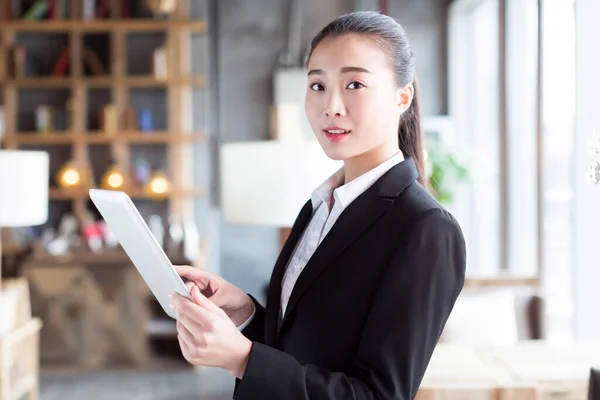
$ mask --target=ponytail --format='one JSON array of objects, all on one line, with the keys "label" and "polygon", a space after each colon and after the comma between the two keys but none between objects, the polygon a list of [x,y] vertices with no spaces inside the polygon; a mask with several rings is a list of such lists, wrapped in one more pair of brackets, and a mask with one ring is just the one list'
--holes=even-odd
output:
[{"label": "ponytail", "polygon": [[404,156],[413,159],[417,168],[419,176],[418,180],[420,184],[429,189],[428,181],[425,172],[425,156],[423,144],[423,135],[421,121],[421,114],[420,99],[417,80],[415,77],[413,84],[414,88],[414,94],[411,104],[407,110],[401,115],[399,123],[398,132],[399,146]]}]

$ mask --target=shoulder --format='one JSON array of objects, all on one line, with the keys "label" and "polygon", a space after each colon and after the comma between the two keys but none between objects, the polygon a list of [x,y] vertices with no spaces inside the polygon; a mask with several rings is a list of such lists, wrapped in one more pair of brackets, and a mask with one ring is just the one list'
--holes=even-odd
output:
[{"label": "shoulder", "polygon": [[454,215],[436,200],[432,194],[416,181],[408,186],[395,200],[387,223],[390,230],[396,232],[389,240],[395,260],[414,260],[415,256],[433,268],[438,264],[434,259],[446,259],[442,264],[448,265],[452,264],[462,270],[466,269],[466,244],[462,229]]},{"label": "shoulder", "polygon": [[393,209],[394,219],[403,226],[418,227],[441,227],[443,226],[456,229],[460,232],[460,225],[454,216],[442,205],[437,200],[432,194],[416,181],[406,187],[406,188],[398,197],[394,203]]},{"label": "shoulder", "polygon": [[405,189],[394,203],[393,209],[394,215],[392,219],[397,228],[398,235],[394,239],[394,253],[389,268],[411,274],[415,277],[423,275],[432,276],[439,274],[459,277],[458,283],[464,276],[466,269],[466,245],[462,230],[457,219],[426,190],[416,182]]}]

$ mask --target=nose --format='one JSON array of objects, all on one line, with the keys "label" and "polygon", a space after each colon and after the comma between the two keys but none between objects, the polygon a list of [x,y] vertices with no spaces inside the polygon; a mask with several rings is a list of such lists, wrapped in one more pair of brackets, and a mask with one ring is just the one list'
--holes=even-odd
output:
[{"label": "nose", "polygon": [[328,96],[326,105],[325,110],[325,115],[328,117],[335,116],[339,117],[345,115],[345,109],[343,100],[341,95],[338,91],[332,90]]}]

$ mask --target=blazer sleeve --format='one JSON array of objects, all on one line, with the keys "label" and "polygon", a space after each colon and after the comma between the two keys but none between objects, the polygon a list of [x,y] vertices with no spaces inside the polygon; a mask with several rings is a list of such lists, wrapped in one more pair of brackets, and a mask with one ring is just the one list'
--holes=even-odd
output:
[{"label": "blazer sleeve", "polygon": [[255,309],[254,315],[247,325],[241,330],[242,334],[251,341],[260,343],[264,343],[264,332],[265,312],[265,308],[260,304],[256,298],[249,294],[248,294],[254,303]]},{"label": "blazer sleeve", "polygon": [[254,341],[246,370],[234,394],[236,400],[258,399],[322,400],[347,399],[363,400],[414,399],[447,319],[463,286],[466,266],[465,242],[460,228],[452,216],[444,210],[434,209],[425,212],[408,231],[408,237],[396,252],[382,276],[368,316],[353,367],[345,372],[326,370],[314,365],[300,365],[293,356]]}]

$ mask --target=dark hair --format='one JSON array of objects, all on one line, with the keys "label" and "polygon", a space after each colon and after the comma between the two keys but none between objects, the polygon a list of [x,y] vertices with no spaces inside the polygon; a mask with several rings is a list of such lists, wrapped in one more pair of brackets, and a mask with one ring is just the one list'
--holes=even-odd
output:
[{"label": "dark hair", "polygon": [[419,181],[424,187],[429,187],[425,174],[425,157],[423,145],[420,108],[415,69],[415,58],[410,47],[409,41],[405,31],[400,24],[390,17],[373,11],[360,11],[343,15],[334,20],[321,30],[312,40],[308,59],[318,44],[327,37],[336,36],[353,33],[367,35],[373,38],[374,42],[379,45],[389,58],[394,69],[397,83],[399,87],[412,83],[414,87],[414,95],[411,105],[402,115],[399,122],[398,132],[399,146],[405,157],[410,157],[415,161],[419,174]]}]

